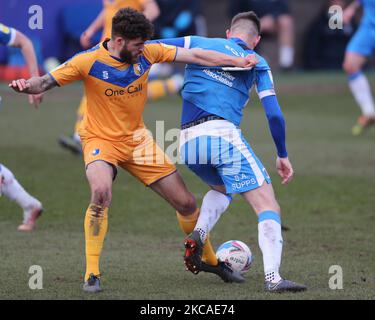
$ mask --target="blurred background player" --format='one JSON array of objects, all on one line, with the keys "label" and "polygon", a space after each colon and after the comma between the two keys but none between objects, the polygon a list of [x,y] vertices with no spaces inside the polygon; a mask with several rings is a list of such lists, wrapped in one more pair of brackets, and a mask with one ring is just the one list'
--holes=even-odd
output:
[{"label": "blurred background player", "polygon": [[[0,164],[0,196],[3,195],[9,199],[16,202],[23,210],[23,222],[18,226],[18,230],[23,231],[30,231],[34,229],[36,219],[42,214],[42,203],[25,191],[9,169],[2,164]],[[5,45],[20,48],[25,59],[31,76],[39,76],[38,66],[37,64],[35,52],[31,41],[26,36],[16,29],[10,28],[0,23],[0,45]],[[33,95],[29,94],[29,102],[37,107],[42,99],[42,94],[37,94]]]},{"label": "blurred background player", "polygon": [[[232,199],[231,194],[241,194],[258,216],[258,227],[259,245],[263,255],[265,279],[265,290],[270,292],[299,291],[306,290],[306,286],[281,278],[279,272],[283,243],[281,227],[280,207],[275,197],[270,178],[266,170],[238,128],[253,85],[254,85],[264,108],[269,123],[269,127],[277,149],[276,167],[284,185],[289,183],[293,176],[293,169],[288,157],[285,141],[285,121],[276,97],[270,68],[264,58],[257,55],[258,64],[251,71],[231,71],[232,68],[207,68],[190,64],[186,67],[184,87],[182,91],[183,105],[181,120],[180,151],[183,160],[193,172],[212,188],[204,197],[199,217],[195,226],[186,232],[192,232],[186,239],[185,263],[189,270],[196,274],[200,271],[208,271],[212,267],[201,261],[202,249],[208,234],[228,207]],[[260,40],[260,21],[254,12],[242,12],[233,17],[230,29],[227,33],[227,39],[212,39],[194,36],[169,40],[164,43],[181,47],[209,49],[224,53],[244,56],[254,53],[254,49]]]},{"label": "blurred background player", "polygon": [[[118,11],[113,19],[112,37],[101,42],[91,50],[76,55],[61,66],[42,77],[34,77],[27,80],[23,79],[13,80],[9,86],[17,92],[30,93],[44,92],[56,86],[61,86],[83,79],[88,102],[85,116],[79,130],[82,140],[86,174],[91,190],[91,201],[87,209],[85,219],[86,259],[86,269],[83,290],[89,292],[101,291],[100,282],[99,261],[108,225],[108,212],[112,197],[112,185],[117,173],[117,166],[126,170],[167,201],[187,220],[198,213],[195,198],[187,189],[176,168],[147,132],[142,116],[147,98],[147,83],[149,70],[152,64],[162,62],[179,62],[206,65],[232,65],[245,67],[255,65],[250,58],[234,57],[213,51],[179,48],[162,44],[145,44],[145,41],[152,37],[153,29],[152,23],[141,13],[131,8],[125,8]],[[224,270],[227,281],[231,270]],[[215,253],[210,246],[211,254],[216,261]]]},{"label": "blurred background player", "polygon": [[342,28],[332,29],[329,22],[334,13],[329,10],[330,7],[335,6],[345,7],[346,3],[345,0],[328,0],[316,18],[309,25],[303,41],[303,66],[308,70],[320,70],[324,71],[329,70],[342,70],[342,66],[344,59],[346,48],[356,29],[356,25],[354,22],[347,24]]},{"label": "blurred background player", "polygon": [[344,12],[344,24],[349,24],[359,7],[363,5],[363,16],[359,28],[350,42],[346,51],[343,67],[348,76],[349,84],[350,89],[354,97],[363,114],[358,118],[356,125],[352,128],[352,135],[359,135],[369,126],[375,124],[375,107],[370,85],[367,78],[362,71],[364,65],[370,56],[374,54],[375,50],[375,0],[356,0],[347,7]]},{"label": "blurred background player", "polygon": [[[90,41],[98,30],[103,29],[101,41],[111,37],[111,31],[112,19],[116,12],[121,8],[130,7],[143,13],[150,21],[154,21],[160,14],[160,10],[158,5],[155,0],[103,0],[103,8],[95,20],[91,24],[82,34],[80,40],[82,47],[86,49],[92,46],[94,44]],[[78,133],[78,129],[83,119],[87,102],[86,95],[84,94],[81,100],[77,113],[77,117],[75,126],[75,130],[72,136],[62,136],[58,139],[61,146],[70,150],[75,154],[82,154],[82,148],[80,138]],[[168,95],[177,93],[181,89],[182,79],[173,77],[171,79],[150,81],[148,88],[148,96],[154,99],[157,99]]]},{"label": "blurred background player", "polygon": [[260,17],[261,25],[261,33],[265,35],[277,35],[279,47],[279,67],[284,70],[288,70],[292,68],[294,64],[294,59],[295,51],[294,44],[295,40],[294,29],[294,22],[289,10],[287,0],[230,0],[230,12],[232,17],[239,12],[249,11],[253,11]]}]

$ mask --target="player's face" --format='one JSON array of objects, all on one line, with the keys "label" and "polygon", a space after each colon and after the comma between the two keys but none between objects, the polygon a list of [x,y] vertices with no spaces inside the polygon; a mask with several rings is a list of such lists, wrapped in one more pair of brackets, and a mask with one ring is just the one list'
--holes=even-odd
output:
[{"label": "player's face", "polygon": [[143,52],[144,48],[144,40],[140,38],[136,38],[138,39],[129,40],[125,40],[124,43],[123,47],[120,52],[120,58],[129,64],[133,64],[137,62],[139,57]]}]

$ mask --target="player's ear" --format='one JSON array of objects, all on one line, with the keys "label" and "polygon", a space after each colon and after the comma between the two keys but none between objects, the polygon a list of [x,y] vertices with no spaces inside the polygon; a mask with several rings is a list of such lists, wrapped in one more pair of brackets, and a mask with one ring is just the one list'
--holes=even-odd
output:
[{"label": "player's ear", "polygon": [[255,36],[254,44],[254,48],[257,46],[261,39],[261,37],[259,34],[256,38]]},{"label": "player's ear", "polygon": [[227,29],[226,32],[226,37],[229,38],[230,38],[230,29]]},{"label": "player's ear", "polygon": [[121,46],[123,44],[124,40],[123,38],[119,36],[115,36],[114,39],[114,41],[117,46]]}]

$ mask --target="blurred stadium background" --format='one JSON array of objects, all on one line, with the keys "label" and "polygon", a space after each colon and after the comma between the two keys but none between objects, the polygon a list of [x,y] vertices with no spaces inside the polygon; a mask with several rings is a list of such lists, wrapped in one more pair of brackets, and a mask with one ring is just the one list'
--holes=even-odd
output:
[{"label": "blurred stadium background", "polygon": [[[51,91],[38,111],[29,107],[25,96],[16,95],[7,88],[6,81],[26,74],[21,55],[17,50],[0,47],[0,97],[0,161],[9,166],[23,185],[43,202],[45,211],[35,232],[26,234],[17,233],[16,227],[21,218],[20,210],[14,203],[0,198],[0,254],[1,260],[0,299],[288,299],[375,299],[375,283],[374,221],[375,213],[375,130],[371,129],[360,137],[352,137],[350,129],[360,112],[348,89],[346,78],[341,68],[344,46],[355,29],[326,33],[322,29],[323,42],[316,41],[314,21],[325,16],[328,0],[289,0],[290,12],[295,24],[296,59],[291,71],[281,72],[278,64],[277,43],[275,36],[265,36],[259,52],[267,58],[273,71],[278,95],[287,123],[287,145],[296,173],[295,180],[287,187],[281,187],[274,165],[275,153],[261,105],[253,94],[242,125],[245,135],[271,174],[276,192],[283,211],[284,223],[291,229],[283,234],[285,240],[282,273],[308,285],[310,290],[300,295],[272,295],[264,293],[262,287],[262,259],[257,243],[256,217],[238,196],[211,235],[216,246],[227,240],[236,238],[249,244],[255,259],[245,284],[229,285],[210,275],[193,275],[184,271],[182,240],[173,209],[123,171],[115,183],[109,228],[102,260],[105,279],[103,285],[105,291],[96,297],[81,293],[82,271],[84,267],[84,246],[83,219],[89,196],[82,160],[60,148],[56,140],[61,133],[69,134],[73,128],[76,110],[82,93],[81,85],[77,84]],[[53,57],[62,62],[80,50],[79,36],[101,9],[101,0],[64,0],[58,1],[0,0],[0,22],[18,29],[32,38],[42,70],[46,59]],[[223,36],[230,21],[229,0],[189,0],[184,8],[191,11],[194,18],[198,17],[195,31],[210,36]],[[151,131],[155,132],[155,121],[165,120],[165,130],[178,127],[180,108],[180,97],[172,96],[148,103],[145,114],[145,121]],[[44,289],[32,291],[28,286],[28,267],[33,264],[42,266],[44,271]],[[189,187],[200,202],[207,188],[183,166],[178,166]],[[28,8],[35,3],[43,8],[43,30],[30,30],[28,26]],[[328,285],[330,265],[341,265],[344,273],[344,290],[331,290]],[[333,63],[328,65],[309,64],[310,52],[317,49],[319,60],[332,59]],[[372,86],[375,82],[371,62],[367,68]],[[316,48],[308,47],[314,37]],[[160,13],[164,19],[172,10]],[[334,46],[321,45],[328,42]]]},{"label": "blurred stadium background", "polygon": [[[80,35],[101,10],[102,6],[102,0],[65,0],[54,2],[40,1],[36,3],[32,0],[12,1],[1,0],[1,6],[0,17],[2,22],[22,31],[31,38],[38,52],[38,58],[42,67],[45,59],[52,57],[62,62],[81,49],[79,42]],[[190,34],[189,32],[194,31],[199,34],[217,37],[225,36],[225,31],[230,22],[232,14],[231,5],[236,2],[246,2],[246,0],[203,0],[178,1],[177,5],[171,5],[175,2],[169,0],[158,0],[162,9],[166,8],[155,22],[157,31],[156,36],[169,35],[169,36]],[[310,66],[308,60],[312,59],[307,50],[309,43],[308,35],[315,34],[314,41],[314,50],[320,51],[320,56],[331,57],[342,56],[344,52],[337,52],[338,46],[343,50],[342,42],[347,42],[355,30],[355,22],[353,29],[337,30],[329,32],[327,24],[324,31],[318,21],[327,13],[329,5],[339,3],[345,4],[351,1],[339,0],[289,0],[289,8],[291,16],[294,22],[296,55],[295,67],[299,69],[321,69],[327,66]],[[267,59],[273,69],[278,68],[277,53],[277,43],[275,35],[265,35],[261,45],[261,52]],[[33,14],[28,14],[29,7],[36,4],[40,5],[43,10],[43,30],[32,30],[28,27],[29,17]],[[0,65],[6,62],[12,66],[22,65],[22,58],[17,50],[0,47]],[[339,60],[331,68],[336,69],[341,66]],[[100,36],[99,31],[93,39],[99,42]],[[180,16],[181,12],[190,14]],[[163,29],[168,29],[166,33],[162,32]],[[319,46],[323,42],[325,47]],[[2,77],[8,76],[3,73]]]}]

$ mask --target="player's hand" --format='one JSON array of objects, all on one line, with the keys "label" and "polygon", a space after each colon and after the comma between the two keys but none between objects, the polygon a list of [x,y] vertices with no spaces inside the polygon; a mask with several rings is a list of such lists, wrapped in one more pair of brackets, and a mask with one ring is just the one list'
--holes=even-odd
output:
[{"label": "player's hand", "polygon": [[19,79],[17,80],[13,80],[9,85],[9,87],[13,89],[14,91],[18,92],[22,92],[27,89],[30,88],[30,84],[24,79]]},{"label": "player's hand", "polygon": [[86,49],[90,47],[91,45],[91,39],[92,35],[87,31],[84,31],[81,35],[80,39],[80,43],[83,48]]},{"label": "player's hand", "polygon": [[38,108],[43,99],[43,93],[40,94],[28,95],[30,105],[31,104],[33,104],[35,108]]},{"label": "player's hand", "polygon": [[244,58],[237,58],[236,63],[237,61],[236,67],[247,68],[251,68],[255,66],[258,62],[257,58],[256,58],[255,54],[250,54],[252,55],[249,55]]},{"label": "player's hand", "polygon": [[249,54],[251,55],[247,55],[245,58],[247,62],[247,65],[244,67],[247,68],[253,67],[259,62],[255,54]]},{"label": "player's hand", "polygon": [[282,179],[282,184],[285,185],[289,183],[292,180],[293,176],[294,173],[293,168],[288,158],[289,157],[283,158],[281,158],[277,157],[276,164],[276,166],[278,173]]}]

